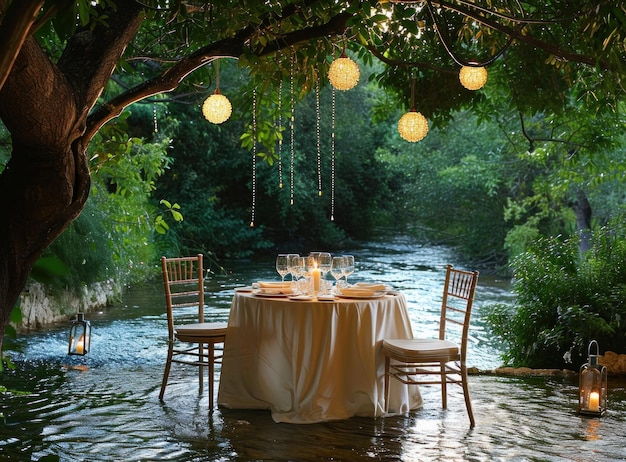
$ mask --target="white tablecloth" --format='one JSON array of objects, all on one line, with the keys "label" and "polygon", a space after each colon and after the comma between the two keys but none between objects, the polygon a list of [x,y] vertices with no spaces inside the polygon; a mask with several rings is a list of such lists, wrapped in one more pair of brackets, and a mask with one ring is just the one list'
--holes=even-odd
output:
[{"label": "white tablecloth", "polygon": [[[283,298],[263,298],[247,293],[238,293],[234,297],[230,314],[218,395],[218,405],[235,409],[270,409],[274,420],[278,422],[307,423],[343,419],[355,416],[380,416],[385,414],[384,381],[384,357],[381,350],[382,338],[412,338],[412,333],[404,296],[398,295],[366,300],[353,300],[339,299],[331,302],[295,301]],[[403,413],[422,406],[418,386],[405,386],[396,380],[391,380],[389,414]]]}]

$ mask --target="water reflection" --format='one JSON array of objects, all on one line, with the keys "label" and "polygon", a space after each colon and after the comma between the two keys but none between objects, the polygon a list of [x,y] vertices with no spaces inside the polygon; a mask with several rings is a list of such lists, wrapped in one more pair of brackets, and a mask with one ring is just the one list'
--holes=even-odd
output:
[{"label": "water reflection", "polygon": [[[478,426],[470,431],[461,392],[451,391],[448,410],[441,410],[439,389],[422,387],[425,409],[392,418],[355,418],[345,421],[303,425],[274,424],[268,411],[218,410],[209,415],[206,390],[199,398],[196,371],[181,367],[173,367],[164,405],[157,400],[166,352],[166,329],[162,290],[159,284],[132,288],[119,306],[89,315],[93,328],[92,349],[87,357],[67,357],[67,330],[63,328],[21,338],[10,345],[19,369],[0,375],[1,384],[20,393],[0,393],[0,459],[14,461],[35,460],[47,454],[59,454],[61,461],[158,461],[162,460],[203,461],[293,460],[304,461],[352,460],[417,461],[450,460],[490,461],[495,460],[603,461],[626,459],[622,436],[626,410],[624,384],[610,383],[610,410],[602,420],[576,417],[577,385],[565,379],[519,378],[472,376],[469,381]],[[401,238],[349,250],[357,258],[357,271],[352,280],[385,281],[406,293],[415,334],[431,335],[436,325],[445,264],[452,259],[446,249],[421,247]],[[227,272],[214,274],[207,283],[212,320],[226,320],[234,287],[256,280],[278,278],[270,261],[246,262],[223,262]],[[507,283],[480,275],[470,349],[470,363],[485,370],[499,365],[497,345],[492,345],[481,321],[481,308],[490,302],[510,300]]]}]

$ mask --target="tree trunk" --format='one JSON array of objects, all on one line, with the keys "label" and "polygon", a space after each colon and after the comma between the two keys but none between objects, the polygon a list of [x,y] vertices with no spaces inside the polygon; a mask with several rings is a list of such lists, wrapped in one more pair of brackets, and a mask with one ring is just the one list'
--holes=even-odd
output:
[{"label": "tree trunk", "polygon": [[141,9],[137,2],[122,2],[121,13],[116,14],[107,25],[79,31],[69,40],[64,53],[57,64],[51,62],[32,37],[26,39],[0,92],[0,116],[12,137],[12,156],[0,178],[0,352],[2,348],[2,335],[9,321],[10,313],[27,281],[32,266],[45,250],[81,212],[88,197],[90,185],[88,162],[85,152],[90,139],[85,138],[86,120],[126,46],[134,36],[142,20]]},{"label": "tree trunk", "polygon": [[573,207],[576,218],[577,230],[580,240],[580,251],[583,253],[590,249],[592,245],[591,230],[591,225],[592,209],[585,193],[582,189],[579,189],[577,193],[577,200]]}]

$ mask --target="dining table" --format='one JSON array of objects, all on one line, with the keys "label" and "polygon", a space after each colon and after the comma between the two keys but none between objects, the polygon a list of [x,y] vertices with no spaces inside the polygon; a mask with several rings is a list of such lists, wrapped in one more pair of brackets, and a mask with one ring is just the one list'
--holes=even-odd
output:
[{"label": "dining table", "polygon": [[423,406],[418,386],[410,387],[395,380],[391,380],[388,404],[384,395],[384,357],[381,348],[383,338],[412,338],[412,331],[405,298],[402,293],[386,292],[370,297],[347,298],[335,297],[324,299],[278,295],[261,296],[252,292],[235,292],[232,302],[222,360],[218,396],[218,406],[233,409],[269,409],[274,422],[311,423],[346,419],[355,416],[375,417],[404,413]]}]

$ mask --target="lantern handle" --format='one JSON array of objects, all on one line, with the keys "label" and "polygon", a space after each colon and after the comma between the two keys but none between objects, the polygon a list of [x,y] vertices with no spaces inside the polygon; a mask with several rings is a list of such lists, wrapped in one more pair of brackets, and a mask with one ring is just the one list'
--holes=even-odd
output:
[{"label": "lantern handle", "polygon": [[592,346],[595,345],[595,348],[596,354],[592,356],[600,356],[599,355],[599,346],[596,340],[592,340],[589,344],[588,349],[588,357],[591,357],[592,355],[591,350],[592,350]]}]

